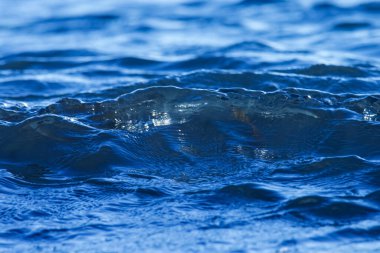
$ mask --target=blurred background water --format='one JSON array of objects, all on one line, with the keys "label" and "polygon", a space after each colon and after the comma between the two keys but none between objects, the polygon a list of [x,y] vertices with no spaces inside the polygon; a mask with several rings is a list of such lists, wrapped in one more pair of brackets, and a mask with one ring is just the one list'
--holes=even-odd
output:
[{"label": "blurred background water", "polygon": [[0,252],[325,252],[379,252],[380,248],[380,74],[380,2],[359,0],[331,1],[307,0],[229,0],[217,1],[179,0],[133,1],[113,0],[101,1],[79,0],[54,1],[46,0],[1,0],[0,8]]}]

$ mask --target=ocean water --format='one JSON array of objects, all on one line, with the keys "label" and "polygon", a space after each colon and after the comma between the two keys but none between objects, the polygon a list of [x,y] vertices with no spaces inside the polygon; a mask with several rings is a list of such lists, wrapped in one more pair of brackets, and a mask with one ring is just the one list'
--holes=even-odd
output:
[{"label": "ocean water", "polygon": [[170,0],[144,1],[112,0],[102,1],[80,0],[0,0],[0,252],[324,252],[380,252],[380,1],[256,0]]}]

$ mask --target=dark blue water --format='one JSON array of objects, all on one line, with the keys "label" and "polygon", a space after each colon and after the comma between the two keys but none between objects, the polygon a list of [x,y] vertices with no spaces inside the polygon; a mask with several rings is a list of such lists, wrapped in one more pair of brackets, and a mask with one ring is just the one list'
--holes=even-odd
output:
[{"label": "dark blue water", "polygon": [[249,0],[199,1],[186,0],[134,1],[112,0],[102,1],[80,0],[53,1],[47,0],[1,0],[0,9],[0,252],[325,252],[380,252],[380,1]]}]

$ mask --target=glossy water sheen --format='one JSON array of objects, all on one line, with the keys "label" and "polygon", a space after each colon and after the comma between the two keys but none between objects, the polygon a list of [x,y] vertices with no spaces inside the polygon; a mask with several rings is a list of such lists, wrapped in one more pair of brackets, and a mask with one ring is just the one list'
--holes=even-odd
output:
[{"label": "glossy water sheen", "polygon": [[380,3],[376,1],[285,1],[277,0],[173,1],[1,0],[0,8],[0,252],[331,252],[380,252]]}]

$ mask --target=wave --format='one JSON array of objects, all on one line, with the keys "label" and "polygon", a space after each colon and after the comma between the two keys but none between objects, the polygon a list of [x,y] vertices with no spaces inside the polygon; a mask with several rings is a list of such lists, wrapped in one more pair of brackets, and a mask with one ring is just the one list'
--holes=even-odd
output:
[{"label": "wave", "polygon": [[[268,72],[253,71],[203,70],[197,70],[185,74],[175,75],[177,74],[165,76],[155,75],[148,76],[148,81],[142,82],[133,82],[128,85],[122,85],[107,89],[107,87],[103,90],[79,93],[75,97],[85,100],[103,100],[117,97],[123,94],[132,92],[136,90],[141,89],[158,86],[164,87],[169,86],[175,86],[181,88],[216,90],[226,88],[241,88],[249,90],[259,90],[267,92],[272,92],[284,89],[308,89],[312,92],[316,90],[338,94],[359,94],[365,95],[372,94],[376,97],[378,84],[378,80],[372,78],[376,72],[364,72],[369,78],[360,78],[341,76],[332,76],[332,78],[327,78],[323,76],[311,76],[301,75],[290,73],[299,70],[276,70]],[[331,75],[335,74],[331,71]]]},{"label": "wave", "polygon": [[[352,167],[351,173],[355,173],[356,168],[365,169],[369,166],[351,153],[371,160],[378,157],[377,148],[379,127],[376,116],[380,113],[379,98],[373,96],[335,95],[315,91],[291,89],[273,92],[252,91],[243,89],[221,89],[217,91],[171,87],[151,87],[123,95],[116,99],[99,102],[83,102],[77,99],[64,99],[32,113],[19,113],[15,110],[3,109],[3,113],[0,138],[3,144],[1,148],[0,157],[4,164],[18,164],[20,171],[27,170],[24,166],[36,166],[49,173],[68,176],[84,176],[103,175],[114,167],[133,167],[137,164],[151,172],[176,178],[177,173],[187,173],[192,180],[201,174],[206,177],[216,173],[220,175],[230,175],[246,166],[245,161],[281,161],[292,157],[341,155],[341,158],[326,158],[301,165],[293,166],[297,180],[301,179],[305,169],[304,176],[312,179],[316,184],[326,176],[340,180],[348,180],[345,173]],[[225,165],[215,170],[204,170],[204,166],[213,166],[212,158],[225,161]],[[161,170],[165,168],[175,168],[179,166],[189,166],[184,172]],[[278,177],[281,170],[277,168],[276,174]],[[339,169],[349,162],[343,171]],[[236,169],[228,168],[228,163]],[[349,138],[343,137],[357,133]],[[291,169],[285,173],[293,173]]]}]

